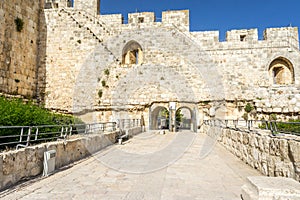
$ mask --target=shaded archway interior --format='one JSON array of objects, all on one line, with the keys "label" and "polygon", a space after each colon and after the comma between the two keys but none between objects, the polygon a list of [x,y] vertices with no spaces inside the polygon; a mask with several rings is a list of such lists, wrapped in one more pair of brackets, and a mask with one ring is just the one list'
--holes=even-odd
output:
[{"label": "shaded archway interior", "polygon": [[291,62],[287,59],[283,57],[278,57],[272,61],[269,67],[269,72],[270,80],[271,84],[282,85],[289,85],[294,83],[294,68]]},{"label": "shaded archway interior", "polygon": [[193,121],[192,119],[193,115],[191,110],[190,109],[190,108],[185,107],[181,107],[176,110],[176,126],[177,130],[191,130]]},{"label": "shaded archway interior", "polygon": [[137,42],[133,40],[131,40],[125,45],[122,51],[122,64],[128,64],[126,65],[137,64],[142,64],[143,60],[143,51],[141,45]]},{"label": "shaded archway interior", "polygon": [[169,117],[168,119],[169,112],[167,108],[163,106],[157,106],[151,113],[151,124],[150,129],[153,130],[168,129],[169,127]]}]

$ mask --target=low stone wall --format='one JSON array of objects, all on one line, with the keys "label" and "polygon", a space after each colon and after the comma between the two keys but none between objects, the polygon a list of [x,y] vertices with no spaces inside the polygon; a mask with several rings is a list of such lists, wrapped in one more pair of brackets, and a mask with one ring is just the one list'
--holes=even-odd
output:
[{"label": "low stone wall", "polygon": [[258,129],[250,132],[245,130],[236,130],[225,128],[212,127],[208,125],[204,125],[204,133],[216,139],[227,149],[247,164],[256,169],[266,176],[275,176],[288,177],[300,181],[300,137],[287,135],[277,136],[271,135],[269,131]]},{"label": "low stone wall", "polygon": [[142,127],[140,126],[141,127],[137,127],[131,128],[127,130],[125,131],[127,131],[129,136],[132,137],[142,132]]},{"label": "low stone wall", "polygon": [[6,152],[0,154],[0,190],[8,187],[14,184],[23,179],[24,179],[41,174],[43,172],[43,168],[44,152],[51,150],[56,150],[56,154],[55,167],[57,169],[64,166],[88,156],[114,143],[116,138],[117,133],[117,132],[106,133],[108,134],[97,133],[84,136],[77,136],[77,138],[69,139],[65,141],[60,141],[41,144],[34,146],[17,150]]}]

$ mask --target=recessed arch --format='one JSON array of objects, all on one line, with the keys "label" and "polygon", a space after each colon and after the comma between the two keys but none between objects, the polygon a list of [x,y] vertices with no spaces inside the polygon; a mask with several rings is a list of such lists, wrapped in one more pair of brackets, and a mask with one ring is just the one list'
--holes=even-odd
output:
[{"label": "recessed arch", "polygon": [[289,85],[294,83],[294,69],[293,65],[289,59],[282,57],[277,57],[270,63],[268,71],[269,71],[270,82],[271,84],[280,85]]},{"label": "recessed arch", "polygon": [[178,129],[180,129],[191,130],[192,124],[192,110],[190,108],[184,107],[180,107],[180,108],[176,110],[176,125]]},{"label": "recessed arch", "polygon": [[192,107],[194,106],[185,105],[181,105],[177,108],[176,113],[182,111],[180,110],[185,110],[187,117],[186,121],[184,123],[183,121],[179,124],[178,125],[176,121],[176,129],[183,129],[190,130],[196,132],[197,130],[197,118],[195,108]]},{"label": "recessed arch", "polygon": [[[166,107],[162,106],[158,106],[150,113],[151,115],[151,125],[150,129],[153,130],[163,129],[167,129],[169,125],[169,120],[168,115],[169,117],[169,111]],[[163,114],[161,113],[166,112]]]},{"label": "recessed arch", "polygon": [[143,49],[139,43],[133,40],[131,40],[125,45],[122,51],[122,64],[142,64],[143,62]]}]

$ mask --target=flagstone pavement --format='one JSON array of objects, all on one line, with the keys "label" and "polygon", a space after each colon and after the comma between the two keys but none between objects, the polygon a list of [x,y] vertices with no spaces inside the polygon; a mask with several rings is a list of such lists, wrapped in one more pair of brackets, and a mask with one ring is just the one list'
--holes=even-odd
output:
[{"label": "flagstone pavement", "polygon": [[82,160],[65,168],[45,178],[39,177],[35,179],[4,191],[0,195],[0,199],[20,199],[24,200],[49,199],[76,199],[139,200],[143,199],[150,200],[184,200],[197,199],[201,200],[220,199],[232,200],[237,199],[241,199],[241,186],[245,184],[247,176],[260,176],[259,172],[254,170],[239,160],[213,140],[202,133],[194,133],[187,131],[183,131],[176,133],[159,134],[156,130],[140,134],[124,142],[122,145],[116,144],[106,148],[90,157]]}]

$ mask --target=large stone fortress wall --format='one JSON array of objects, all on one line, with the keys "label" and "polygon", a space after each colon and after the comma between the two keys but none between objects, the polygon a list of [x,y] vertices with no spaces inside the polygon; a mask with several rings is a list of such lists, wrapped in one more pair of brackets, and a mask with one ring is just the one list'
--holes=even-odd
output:
[{"label": "large stone fortress wall", "polygon": [[235,110],[240,106],[239,101],[252,101],[260,113],[298,114],[300,109],[299,100],[300,61],[299,50],[298,29],[294,27],[270,28],[265,30],[263,40],[258,40],[258,29],[242,30],[231,30],[226,33],[226,41],[219,42],[219,31],[189,32],[189,10],[163,12],[161,21],[157,22],[154,13],[148,12],[128,14],[128,23],[124,23],[123,16],[119,14],[111,15],[98,15],[97,1],[92,1],[90,6],[87,12],[79,7],[81,0],[76,0],[74,8],[64,7],[45,10],[47,23],[46,74],[47,83],[45,97],[47,107],[74,113],[79,112],[98,111],[98,115],[94,116],[93,120],[108,120],[113,114],[112,110],[134,111],[140,115],[139,111],[143,110],[149,113],[154,102],[189,102],[201,109],[201,103],[217,100],[227,100],[228,107],[235,107],[226,111],[228,116],[237,117],[242,114]]},{"label": "large stone fortress wall", "polygon": [[[205,109],[215,105],[214,100],[226,100],[226,115],[237,118],[242,114],[237,110],[246,101],[254,104],[259,113],[277,113],[291,115],[299,115],[300,105],[299,87],[300,83],[300,65],[298,29],[294,27],[270,28],[265,30],[263,39],[259,41],[257,29],[227,31],[226,41],[219,41],[219,31],[189,32],[189,10],[162,12],[162,20],[156,20],[155,14],[150,12],[132,13],[128,15],[128,22],[124,23],[123,16],[119,14],[109,15],[99,15],[100,1],[96,0],[89,1],[75,0],[72,8],[69,0],[41,1],[32,2],[16,1],[0,2],[0,41],[0,61],[1,65],[0,82],[1,93],[20,94],[26,97],[41,97],[47,108],[73,113],[94,113],[88,120],[114,120],[129,112],[132,118],[142,114],[150,118],[155,107],[168,107],[168,102],[177,102],[179,107],[187,107],[191,110],[195,110],[195,116],[205,115]],[[24,29],[20,32],[16,31],[14,20],[18,17],[24,21]]]},{"label": "large stone fortress wall", "polygon": [[[38,69],[41,64],[39,58],[43,51],[39,47],[42,41],[40,33],[42,32],[43,24],[42,26],[43,21],[42,12],[44,8],[44,1],[42,0],[29,1],[19,0],[6,0],[4,1],[0,1],[0,92],[12,94],[19,94],[25,97],[30,97],[37,96]],[[21,19],[23,23],[23,28],[19,33],[16,29],[15,21],[17,18]]]}]

